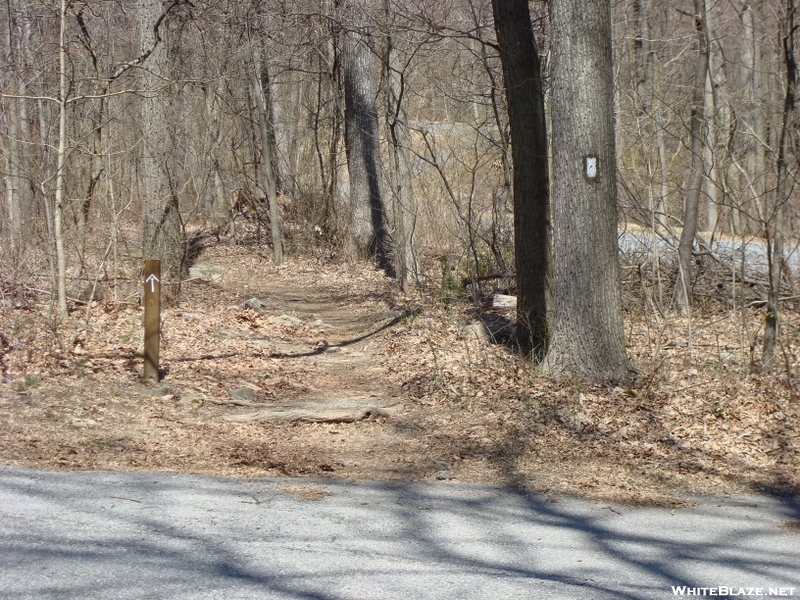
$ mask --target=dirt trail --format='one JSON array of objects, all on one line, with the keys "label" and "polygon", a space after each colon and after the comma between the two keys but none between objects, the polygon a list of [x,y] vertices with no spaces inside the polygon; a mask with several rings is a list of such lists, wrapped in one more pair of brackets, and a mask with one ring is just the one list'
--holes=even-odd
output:
[{"label": "dirt trail", "polygon": [[[76,314],[61,330],[71,352],[66,355],[43,346],[34,353],[6,356],[9,370],[18,377],[0,385],[0,450],[5,463],[60,468],[148,469],[248,475],[325,475],[388,478],[409,477],[409,465],[414,465],[413,479],[428,475],[433,466],[414,457],[397,461],[401,449],[412,450],[420,444],[397,433],[395,416],[406,409],[397,385],[389,376],[383,338],[402,318],[393,308],[391,285],[380,272],[345,266],[330,268],[301,262],[281,269],[243,249],[217,246],[198,258],[206,273],[183,284],[179,304],[166,307],[162,313],[161,364],[166,376],[157,384],[141,381],[142,315],[134,304],[104,303],[93,306],[88,322]],[[20,331],[37,325],[13,321],[8,324]],[[245,305],[253,298],[260,300],[257,311]],[[12,319],[30,319],[30,313],[18,313]]]},{"label": "dirt trail", "polygon": [[[620,501],[679,507],[684,501],[672,494],[773,489],[797,491],[798,409],[786,399],[786,388],[778,377],[743,376],[736,363],[715,353],[703,358],[684,346],[667,344],[661,351],[660,381],[644,388],[566,385],[544,380],[505,348],[466,334],[470,307],[444,302],[433,293],[401,298],[394,282],[367,264],[325,264],[311,259],[295,259],[279,269],[254,249],[219,245],[204,250],[196,261],[209,270],[182,285],[179,304],[164,309],[161,360],[166,375],[158,384],[142,381],[142,312],[134,302],[102,302],[77,310],[59,329],[66,351],[61,349],[45,325],[47,305],[0,310],[0,331],[7,339],[0,351],[0,463],[63,469],[160,470],[244,476],[304,476],[383,480],[452,479],[484,483],[501,483]],[[733,353],[736,331],[705,327],[700,320],[693,328],[695,339]],[[652,349],[649,325],[633,322],[630,352],[644,365]],[[679,322],[662,339],[681,339]]]},{"label": "dirt trail", "polygon": [[[309,391],[294,397],[281,397],[275,407],[259,406],[256,412],[237,412],[225,418],[234,421],[263,420],[299,420],[311,422],[350,422],[373,416],[389,416],[400,408],[400,404],[387,383],[384,363],[373,352],[383,333],[402,318],[402,311],[373,307],[355,306],[329,289],[312,288],[283,283],[268,285],[254,300],[257,311],[291,327],[301,328],[305,325],[319,331],[318,339],[299,336],[293,340],[256,336],[249,339],[267,347],[274,358],[284,362],[294,371],[299,372]],[[245,306],[253,298],[240,299]]]}]

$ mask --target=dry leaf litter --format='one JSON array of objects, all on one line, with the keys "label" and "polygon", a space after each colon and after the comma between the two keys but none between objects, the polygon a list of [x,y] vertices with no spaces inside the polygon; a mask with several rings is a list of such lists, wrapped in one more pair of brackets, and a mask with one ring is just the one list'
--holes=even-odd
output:
[{"label": "dry leaf litter", "polygon": [[[598,386],[547,382],[505,345],[482,339],[469,326],[475,306],[444,301],[425,287],[414,296],[401,297],[394,282],[369,265],[293,259],[279,269],[249,249],[219,245],[206,249],[197,261],[215,267],[220,277],[196,277],[183,285],[179,303],[163,309],[161,360],[165,375],[159,383],[141,382],[142,312],[137,304],[104,301],[78,307],[56,332],[47,326],[47,304],[0,307],[0,459],[5,464],[61,469],[157,470],[244,476],[297,476],[365,479],[444,480],[504,484],[613,501],[680,507],[691,494],[760,491],[795,494],[800,490],[798,404],[792,400],[785,365],[764,376],[751,369],[750,337],[755,340],[764,311],[713,311],[692,320],[655,318],[629,310],[626,315],[629,355],[642,376],[634,385]],[[787,312],[783,339],[790,368],[796,368],[799,318]],[[489,324],[513,318],[513,310],[484,315]],[[285,488],[284,493],[319,495],[319,488]],[[329,408],[356,412],[353,419],[330,417]],[[253,297],[261,302],[257,311],[245,304]]]}]

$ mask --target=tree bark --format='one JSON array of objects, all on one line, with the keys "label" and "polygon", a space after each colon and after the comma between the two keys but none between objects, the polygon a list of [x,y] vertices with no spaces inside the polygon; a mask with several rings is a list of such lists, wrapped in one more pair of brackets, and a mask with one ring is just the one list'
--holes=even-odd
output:
[{"label": "tree bark", "polygon": [[137,0],[136,10],[140,55],[146,57],[140,70],[139,86],[144,90],[140,108],[142,140],[139,161],[139,190],[143,214],[143,258],[162,260],[162,279],[179,279],[184,253],[178,202],[170,181],[173,160],[171,126],[167,91],[170,81],[170,66],[161,0]]},{"label": "tree bark", "polygon": [[377,94],[375,57],[371,45],[371,35],[366,27],[360,27],[345,32],[344,56],[345,138],[350,188],[351,236],[358,251],[376,258],[381,267],[390,272],[392,267],[389,261],[388,242],[385,224],[385,205],[381,187],[382,167],[380,152],[378,115],[376,101]]},{"label": "tree bark", "polygon": [[700,197],[704,175],[704,142],[703,138],[705,93],[708,70],[708,36],[706,25],[704,0],[695,0],[695,25],[699,46],[695,74],[691,122],[691,180],[685,197],[683,225],[678,250],[679,266],[674,293],[675,304],[680,313],[689,311],[692,283],[693,247],[697,232]]},{"label": "tree bark", "polygon": [[517,297],[517,339],[521,352],[538,362],[543,358],[548,342],[548,287],[550,272],[550,220],[548,164],[548,149],[540,61],[531,22],[527,0],[493,0],[494,19],[503,70],[511,134],[511,149],[513,168],[513,184]]},{"label": "tree bark", "polygon": [[614,132],[614,89],[612,63],[610,0],[551,0],[552,56],[553,240],[552,318],[549,343],[542,372],[556,379],[574,378],[592,381],[627,381],[632,375],[625,349],[618,262],[616,160]]}]

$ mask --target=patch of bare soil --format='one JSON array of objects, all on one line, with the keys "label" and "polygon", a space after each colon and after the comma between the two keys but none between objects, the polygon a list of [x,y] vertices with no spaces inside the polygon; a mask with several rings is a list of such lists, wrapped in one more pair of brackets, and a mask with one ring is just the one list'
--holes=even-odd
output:
[{"label": "patch of bare soil", "polygon": [[[141,382],[142,314],[137,305],[104,302],[78,308],[56,329],[46,327],[46,306],[0,308],[0,463],[62,469],[147,469],[245,476],[301,476],[367,479],[445,480],[518,485],[555,494],[566,493],[612,501],[679,507],[687,494],[762,491],[796,494],[800,490],[798,405],[791,402],[785,374],[755,375],[750,368],[748,333],[757,329],[761,313],[741,314],[718,312],[691,322],[691,346],[686,320],[661,320],[642,314],[629,313],[629,353],[643,376],[635,386],[557,385],[537,377],[536,370],[504,346],[481,340],[468,329],[470,306],[443,302],[431,292],[403,299],[384,275],[363,264],[324,264],[298,259],[279,269],[246,249],[218,246],[206,249],[196,262],[213,268],[183,284],[180,303],[164,309],[161,359],[165,375],[159,384]],[[796,315],[789,315],[784,341],[790,365],[797,362]],[[315,494],[313,486],[282,491],[295,494]],[[513,315],[494,314],[493,324]]]}]

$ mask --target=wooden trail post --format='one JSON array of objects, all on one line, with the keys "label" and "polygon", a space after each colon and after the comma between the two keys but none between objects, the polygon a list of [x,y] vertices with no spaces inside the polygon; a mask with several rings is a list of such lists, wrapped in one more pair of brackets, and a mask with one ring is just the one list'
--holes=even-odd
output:
[{"label": "wooden trail post", "polygon": [[160,323],[160,307],[161,267],[160,260],[145,260],[144,279],[144,366],[143,375],[144,379],[152,379],[158,382],[159,374]]}]

